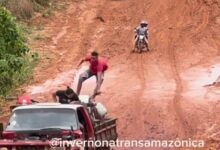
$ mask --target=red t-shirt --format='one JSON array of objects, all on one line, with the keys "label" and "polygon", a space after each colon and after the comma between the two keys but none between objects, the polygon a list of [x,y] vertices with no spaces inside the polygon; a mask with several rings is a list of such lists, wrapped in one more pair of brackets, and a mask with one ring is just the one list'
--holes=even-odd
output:
[{"label": "red t-shirt", "polygon": [[95,74],[99,72],[102,72],[107,70],[108,68],[107,62],[106,59],[100,57],[98,58],[98,62],[97,63],[93,63],[91,60],[91,55],[87,56],[84,60],[89,62],[90,64],[90,71]]}]

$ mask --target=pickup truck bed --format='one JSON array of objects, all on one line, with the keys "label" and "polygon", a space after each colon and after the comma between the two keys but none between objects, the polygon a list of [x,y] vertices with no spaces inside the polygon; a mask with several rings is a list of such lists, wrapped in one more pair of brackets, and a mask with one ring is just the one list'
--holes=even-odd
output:
[{"label": "pickup truck bed", "polygon": [[100,122],[96,122],[95,125],[94,129],[96,137],[96,140],[102,140],[100,141],[105,140],[112,140],[116,141],[117,137],[116,122],[117,119],[105,119],[105,120]]}]

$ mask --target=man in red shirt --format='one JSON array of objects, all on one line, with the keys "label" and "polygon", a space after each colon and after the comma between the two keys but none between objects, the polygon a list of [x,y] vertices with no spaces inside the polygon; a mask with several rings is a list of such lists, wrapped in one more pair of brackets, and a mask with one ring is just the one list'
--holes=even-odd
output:
[{"label": "man in red shirt", "polygon": [[93,97],[98,94],[100,94],[100,89],[104,79],[104,73],[108,68],[107,61],[103,58],[99,57],[99,54],[95,51],[89,55],[82,59],[78,65],[78,68],[83,62],[87,61],[91,64],[90,65],[89,69],[85,71],[85,72],[80,75],[77,87],[77,94],[79,95],[81,90],[82,84],[84,81],[95,75],[97,80],[96,88],[95,89],[93,95]]}]

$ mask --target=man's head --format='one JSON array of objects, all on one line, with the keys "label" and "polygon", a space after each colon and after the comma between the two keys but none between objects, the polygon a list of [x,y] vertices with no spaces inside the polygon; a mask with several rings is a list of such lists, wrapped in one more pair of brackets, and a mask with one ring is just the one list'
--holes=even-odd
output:
[{"label": "man's head", "polygon": [[97,63],[99,54],[97,53],[99,52],[94,51],[91,53],[91,57],[92,63]]},{"label": "man's head", "polygon": [[72,89],[68,86],[65,92],[65,95],[69,98],[73,98],[74,97],[74,93],[73,89]]}]

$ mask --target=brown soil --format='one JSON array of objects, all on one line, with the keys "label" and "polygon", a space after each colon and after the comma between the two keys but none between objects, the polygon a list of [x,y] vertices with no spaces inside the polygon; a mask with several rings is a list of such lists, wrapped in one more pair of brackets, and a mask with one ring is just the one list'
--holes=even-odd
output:
[{"label": "brown soil", "polygon": [[[46,27],[39,33],[45,36],[44,40],[36,41],[31,42],[32,47],[42,54],[43,58],[35,71],[34,80],[34,84],[26,88],[27,93],[38,99],[51,99],[50,94],[57,89],[62,88],[67,84],[72,84],[75,88],[76,82],[72,83],[75,71],[74,68],[79,59],[93,49],[97,49],[103,56],[108,58],[110,67],[106,74],[105,81],[102,88],[103,94],[96,99],[102,102],[107,106],[109,114],[118,118],[118,127],[120,139],[169,139],[182,138],[203,139],[207,141],[205,149],[220,150],[220,90],[218,84],[211,84],[217,81],[220,74],[220,10],[220,0],[88,0],[66,0],[68,6],[66,10],[61,12],[57,12],[48,19],[36,18],[32,24],[42,24]],[[133,30],[142,19],[147,19],[149,23],[150,35],[150,52],[140,54],[132,53],[134,35]],[[91,80],[84,84],[83,94],[91,94],[95,83]]]}]

